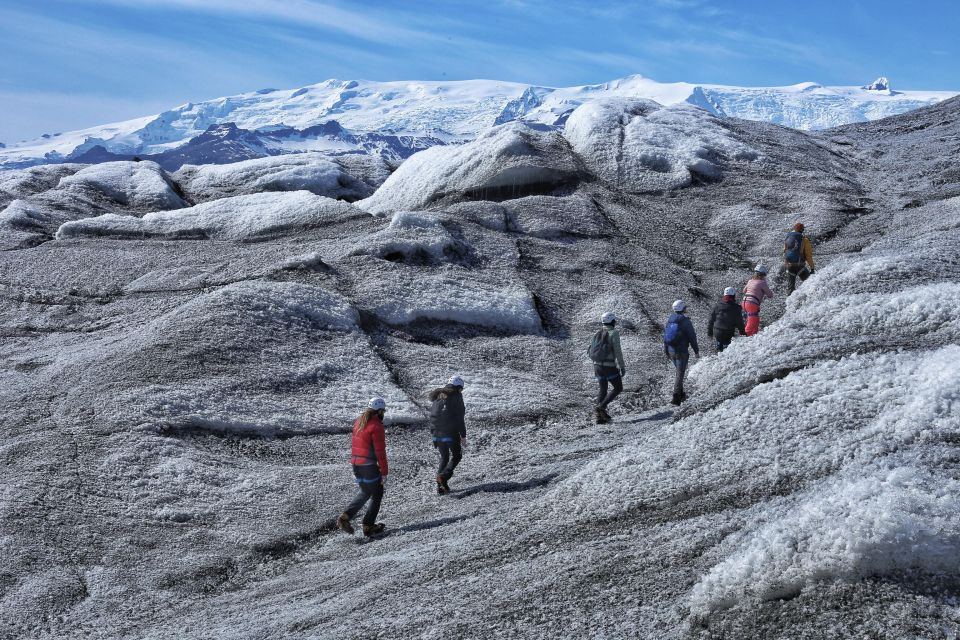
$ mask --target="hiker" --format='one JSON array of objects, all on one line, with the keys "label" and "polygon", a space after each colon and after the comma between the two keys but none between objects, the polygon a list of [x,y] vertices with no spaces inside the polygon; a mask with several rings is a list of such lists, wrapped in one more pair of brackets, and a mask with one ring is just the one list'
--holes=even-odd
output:
[{"label": "hiker", "polygon": [[720,302],[715,305],[707,325],[707,332],[708,336],[715,339],[717,352],[719,353],[729,346],[736,331],[740,331],[741,336],[746,334],[742,307],[736,301],[736,289],[728,286],[724,291]]},{"label": "hiker", "polygon": [[370,504],[363,519],[363,534],[369,537],[381,533],[386,526],[382,523],[375,523],[381,505],[388,468],[383,420],[386,408],[385,400],[378,397],[370,400],[367,408],[354,423],[352,437],[352,456],[351,461],[359,493],[338,518],[336,524],[339,529],[347,533],[354,534],[354,529],[350,521],[369,500]]},{"label": "hiker", "polygon": [[793,225],[793,230],[787,233],[784,245],[784,265],[788,280],[788,297],[795,290],[797,278],[802,282],[814,273],[815,267],[810,239],[804,234],[804,225],[799,222]]},{"label": "hiker", "polygon": [[443,495],[451,492],[448,483],[462,457],[462,447],[466,444],[465,409],[462,393],[465,381],[458,375],[454,375],[449,380],[446,386],[436,389],[428,395],[431,402],[431,430],[434,446],[439,452],[440,460],[436,480],[438,494]]},{"label": "hiker", "polygon": [[601,327],[593,337],[587,351],[594,366],[595,377],[598,382],[599,390],[595,402],[595,416],[597,424],[609,423],[612,419],[607,410],[608,405],[622,392],[623,387],[622,378],[625,374],[625,366],[621,348],[619,332],[616,328],[617,317],[611,312],[604,312],[601,317]]},{"label": "hiker", "polygon": [[699,357],[699,348],[696,334],[692,322],[686,315],[687,304],[682,299],[678,299],[672,304],[673,313],[668,320],[664,335],[664,348],[666,356],[672,361],[675,367],[675,380],[671,404],[678,406],[687,399],[683,384],[689,360],[689,350],[691,346],[695,354]]},{"label": "hiker", "polygon": [[766,280],[768,270],[764,265],[758,264],[754,270],[754,274],[744,287],[743,294],[743,302],[742,306],[747,315],[746,327],[746,336],[754,336],[760,329],[760,306],[764,299],[773,299],[774,295]]}]

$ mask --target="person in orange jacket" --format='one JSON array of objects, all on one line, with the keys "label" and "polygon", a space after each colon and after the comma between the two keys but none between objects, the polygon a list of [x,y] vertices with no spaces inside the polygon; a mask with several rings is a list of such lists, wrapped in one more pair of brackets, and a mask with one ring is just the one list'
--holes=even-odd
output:
[{"label": "person in orange jacket", "polygon": [[810,239],[804,233],[805,226],[799,222],[793,225],[793,230],[787,233],[784,245],[784,267],[787,273],[788,285],[788,296],[795,290],[797,278],[802,282],[814,273],[815,267]]},{"label": "person in orange jacket", "polygon": [[375,522],[380,509],[388,467],[383,420],[386,408],[386,402],[380,397],[371,399],[367,408],[354,423],[352,437],[352,456],[351,461],[356,482],[359,488],[359,493],[338,518],[336,524],[339,529],[347,533],[353,534],[354,530],[350,521],[369,500],[370,504],[363,519],[363,534],[368,537],[381,533],[386,525]]},{"label": "person in orange jacket", "polygon": [[742,307],[748,316],[745,327],[747,336],[753,336],[760,330],[760,305],[767,298],[772,299],[774,295],[768,284],[766,279],[768,271],[764,265],[759,264],[755,267],[753,276],[746,284],[743,291]]}]

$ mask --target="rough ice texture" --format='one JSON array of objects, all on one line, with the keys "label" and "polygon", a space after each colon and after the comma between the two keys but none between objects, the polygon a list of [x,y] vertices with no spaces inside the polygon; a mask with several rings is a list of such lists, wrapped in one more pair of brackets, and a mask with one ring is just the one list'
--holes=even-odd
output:
[{"label": "rough ice texture", "polygon": [[131,162],[121,161],[88,166],[73,174],[60,179],[59,187],[69,189],[74,188],[89,189],[99,192],[113,199],[120,204],[141,209],[151,209],[155,210],[180,208],[188,205],[176,192],[172,182],[165,172],[155,162]]},{"label": "rough ice texture", "polygon": [[[355,165],[362,169],[357,162],[342,162],[335,158],[313,153],[304,153],[248,160],[224,165],[187,165],[174,174],[188,195],[196,202],[204,202],[225,197],[271,191],[291,191],[306,190],[318,195],[350,201],[361,199],[372,194],[375,186],[385,179],[388,173],[380,160],[382,176],[372,175],[373,184],[366,182],[363,176],[355,176],[351,172]],[[368,165],[379,160],[366,156]]]},{"label": "rough ice texture", "polygon": [[369,198],[358,205],[374,214],[384,214],[395,211],[425,208],[449,195],[491,199],[521,195],[524,190],[558,185],[578,177],[576,162],[559,133],[539,131],[520,123],[508,123],[491,129],[473,141],[459,146],[434,147],[413,155]]},{"label": "rough ice texture", "polygon": [[[734,138],[761,152],[765,162],[722,161],[723,177],[664,193],[631,193],[578,168],[578,180],[542,194],[503,191],[454,193],[392,218],[353,213],[259,237],[257,242],[98,237],[57,240],[48,229],[59,219],[149,212],[119,204],[94,189],[52,188],[18,198],[41,217],[36,246],[0,251],[0,436],[4,456],[0,471],[0,637],[238,638],[353,637],[664,638],[668,640],[958,637],[957,496],[959,214],[952,160],[960,154],[960,100],[901,119],[817,135],[732,119],[722,122]],[[778,298],[764,304],[762,332],[716,356],[703,334],[706,316],[725,286],[742,286],[756,257],[777,260],[793,215],[810,220],[818,271],[784,302],[782,275],[770,274]],[[372,395],[386,396],[391,470],[381,516],[393,533],[371,545],[342,534],[332,523],[356,489],[350,465],[350,426]],[[436,459],[429,429],[427,393],[455,372],[465,376],[468,446],[446,497],[434,495]],[[627,368],[624,391],[610,407],[614,423],[595,425],[592,398],[597,386],[584,352],[601,312],[619,313]],[[663,323],[677,297],[686,298],[703,345],[681,410],[666,405],[673,371],[662,350]],[[235,197],[209,229],[231,229],[229,213],[256,216]],[[373,239],[402,240],[414,251],[383,253]],[[294,193],[260,194],[281,201],[317,195]]]},{"label": "rough ice texture", "polygon": [[147,238],[173,239],[202,238],[221,240],[241,240],[259,238],[299,229],[309,229],[363,213],[348,204],[302,191],[286,193],[263,193],[222,199],[179,210],[150,213],[140,218],[112,214],[66,223],[56,232],[59,239],[87,237]]},{"label": "rough ice texture", "polygon": [[[0,248],[24,248],[49,240],[64,222],[111,213],[126,216],[136,216],[151,211],[182,208],[188,205],[177,192],[175,182],[154,162],[111,162],[79,168],[75,165],[63,173],[36,169],[18,173],[19,177],[12,180],[12,188],[19,195],[0,214]],[[62,176],[54,187],[47,187],[54,176]]]},{"label": "rough ice texture", "polygon": [[5,206],[13,200],[27,197],[34,194],[54,188],[62,178],[74,174],[86,165],[77,164],[52,164],[48,165],[41,165],[20,170],[0,171],[0,207]]},{"label": "rough ice texture", "polygon": [[369,311],[386,323],[399,325],[421,320],[462,323],[512,332],[538,332],[541,328],[541,321],[529,290],[522,286],[472,277],[469,272],[458,268],[448,268],[438,273],[418,273],[403,264],[395,267],[364,288],[375,293],[362,305],[369,305]]},{"label": "rough ice texture", "polygon": [[[392,419],[409,419],[417,409],[391,379],[390,374],[357,325],[359,315],[347,299],[326,289],[298,283],[253,281],[232,284],[197,297],[154,320],[100,354],[105,375],[109,380],[121,375],[135,385],[128,398],[142,408],[144,422],[162,430],[198,429],[204,431],[269,435],[287,432],[309,432],[319,429],[340,428],[370,397],[383,396],[390,404]],[[223,361],[229,368],[256,371],[247,384],[237,385],[229,375],[203,375],[203,364]],[[306,411],[293,416],[283,407],[301,393],[307,396]],[[216,327],[230,327],[224,334],[210,330]]]},{"label": "rough ice texture", "polygon": [[638,99],[609,99],[587,103],[577,108],[567,120],[564,135],[591,171],[616,189],[631,192],[655,191],[688,186],[694,178],[714,180],[721,176],[721,165],[729,159],[751,161],[760,157],[756,151],[738,141],[708,112],[690,105],[661,106],[653,101]]}]

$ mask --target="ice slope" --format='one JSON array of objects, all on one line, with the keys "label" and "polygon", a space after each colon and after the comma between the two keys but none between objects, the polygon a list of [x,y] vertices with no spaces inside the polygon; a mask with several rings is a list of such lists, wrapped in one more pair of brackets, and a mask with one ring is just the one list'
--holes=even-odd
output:
[{"label": "ice slope", "polygon": [[[253,193],[166,211],[145,211],[130,203],[88,208],[87,190],[48,188],[49,178],[17,179],[19,198],[44,216],[70,211],[59,230],[0,252],[0,446],[5,464],[0,467],[0,636],[36,638],[615,637],[706,638],[954,637],[960,633],[956,498],[958,210],[952,166],[960,140],[960,101],[955,99],[898,118],[816,134],[697,112],[697,125],[668,128],[670,149],[700,149],[707,137],[718,174],[666,191],[628,191],[606,177],[625,160],[576,152],[565,134],[509,122],[492,131],[467,172],[445,163],[423,164],[423,198],[413,175],[403,177],[419,204],[378,215],[304,191]],[[662,354],[662,328],[672,299],[686,297],[698,331],[724,286],[741,286],[756,259],[776,263],[785,229],[798,218],[808,223],[818,262],[817,273],[785,302],[779,273],[770,278],[778,296],[763,309],[764,330],[717,356],[704,338],[702,359],[691,370],[692,401],[677,412],[664,405],[672,371]],[[393,533],[369,544],[335,531],[333,520],[356,488],[347,463],[350,423],[372,394],[386,396],[390,468],[382,517]],[[466,378],[467,450],[448,497],[434,494],[435,459],[427,419],[428,393],[454,373]],[[609,426],[590,421],[594,381],[584,353],[600,312],[620,313],[627,374]],[[618,98],[619,112],[584,106],[581,148],[595,150],[643,115]],[[532,161],[543,171],[575,170],[570,181],[473,188],[504,167]],[[402,201],[406,192],[384,185],[385,202]],[[743,146],[759,154],[754,160],[724,150]],[[99,233],[68,235],[67,230],[97,225]],[[274,212],[296,224],[274,226]],[[158,170],[136,179],[154,185]]]},{"label": "ice slope", "polygon": [[99,147],[113,154],[154,154],[172,150],[208,133],[209,128],[229,122],[255,136],[288,129],[312,131],[307,138],[283,140],[267,137],[258,143],[276,148],[271,153],[311,150],[342,151],[350,149],[376,153],[375,148],[360,141],[342,141],[325,130],[315,132],[310,128],[330,122],[358,134],[382,134],[402,137],[391,144],[417,144],[471,140],[493,125],[519,119],[549,126],[562,125],[574,108],[599,98],[645,98],[667,105],[686,102],[724,116],[766,121],[802,129],[821,129],[847,123],[874,120],[938,102],[957,94],[949,91],[878,91],[855,87],[824,87],[813,82],[783,87],[750,88],[682,83],[661,83],[636,75],[601,84],[564,88],[552,88],[489,80],[442,82],[384,82],[331,80],[293,90],[265,90],[196,103],[189,103],[154,116],[11,144],[0,150],[0,166],[15,167],[74,158]]}]

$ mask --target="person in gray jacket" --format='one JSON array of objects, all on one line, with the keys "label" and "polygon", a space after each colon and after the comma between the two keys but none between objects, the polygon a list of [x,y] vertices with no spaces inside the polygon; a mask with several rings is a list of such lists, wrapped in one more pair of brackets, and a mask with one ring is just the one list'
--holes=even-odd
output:
[{"label": "person in gray jacket", "polygon": [[599,388],[595,404],[596,424],[604,424],[610,422],[611,417],[607,411],[607,407],[623,390],[622,379],[626,371],[622,353],[619,332],[616,328],[617,317],[611,312],[606,312],[601,317],[602,326],[593,337],[588,348],[588,354],[594,366],[594,372]]}]

